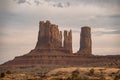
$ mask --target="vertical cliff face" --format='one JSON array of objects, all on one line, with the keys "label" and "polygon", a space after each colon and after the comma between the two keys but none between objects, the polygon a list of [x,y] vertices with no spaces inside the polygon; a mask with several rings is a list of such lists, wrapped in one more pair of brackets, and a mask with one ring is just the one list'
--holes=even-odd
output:
[{"label": "vertical cliff face", "polygon": [[92,53],[92,46],[91,33],[91,28],[86,26],[81,28],[81,31],[80,38],[81,36],[80,41],[80,48],[78,52],[78,54],[87,55],[91,55]]},{"label": "vertical cliff face", "polygon": [[64,32],[64,46],[62,46],[62,33],[63,32],[59,31],[58,26],[59,25],[51,24],[50,21],[45,21],[47,22],[41,21],[40,20],[39,26],[38,41],[36,45],[35,49],[46,50],[58,50],[68,53],[72,53],[72,31],[69,32],[67,31]]},{"label": "vertical cliff face", "polygon": [[70,30],[69,32],[65,30],[64,33],[64,46],[65,52],[70,53],[72,53],[72,31]]},{"label": "vertical cliff face", "polygon": [[54,24],[51,24],[50,21],[45,21],[47,22],[42,21],[41,20],[39,24],[39,28],[38,41],[35,49],[56,49],[62,47],[62,34],[60,30],[59,32],[58,26]]}]

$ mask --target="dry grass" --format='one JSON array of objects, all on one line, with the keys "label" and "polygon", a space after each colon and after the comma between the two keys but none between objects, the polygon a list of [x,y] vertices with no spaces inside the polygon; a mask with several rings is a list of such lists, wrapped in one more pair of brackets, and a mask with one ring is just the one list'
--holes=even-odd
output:
[{"label": "dry grass", "polygon": [[48,73],[40,74],[42,71],[38,73],[38,71],[34,71],[34,74],[30,74],[25,72],[23,73],[24,72],[7,74],[6,75],[5,77],[0,79],[1,80],[13,80],[11,79],[18,80],[120,80],[120,69],[118,68],[110,68],[94,67],[85,67],[87,68],[83,67],[70,67],[68,68],[59,68],[49,71]]}]

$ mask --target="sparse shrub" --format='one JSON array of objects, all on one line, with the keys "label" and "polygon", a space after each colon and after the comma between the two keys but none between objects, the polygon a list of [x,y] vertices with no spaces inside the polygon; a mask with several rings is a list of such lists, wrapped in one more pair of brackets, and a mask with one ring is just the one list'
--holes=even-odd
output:
[{"label": "sparse shrub", "polygon": [[56,73],[56,76],[61,75],[65,75],[67,72],[60,71]]},{"label": "sparse shrub", "polygon": [[114,79],[115,80],[120,80],[120,74],[118,75],[116,75]]},{"label": "sparse shrub", "polygon": [[100,71],[100,80],[106,80],[104,74],[104,72],[103,71],[107,69],[99,69]]},{"label": "sparse shrub", "polygon": [[71,78],[69,77],[65,80],[71,80]]},{"label": "sparse shrub", "polygon": [[120,69],[116,74],[114,80],[120,80]]},{"label": "sparse shrub", "polygon": [[45,77],[45,73],[40,72],[42,73],[37,73],[38,76],[42,78]]},{"label": "sparse shrub", "polygon": [[90,76],[94,75],[95,70],[94,69],[90,69],[89,74]]},{"label": "sparse shrub", "polygon": [[76,70],[72,72],[72,77],[78,77],[80,72],[78,71],[80,70]]},{"label": "sparse shrub", "polygon": [[2,72],[0,76],[1,78],[5,77],[5,73]]},{"label": "sparse shrub", "polygon": [[52,76],[56,76],[65,75],[68,73],[64,71],[58,71],[56,74],[52,74]]},{"label": "sparse shrub", "polygon": [[11,74],[11,71],[7,70],[9,71],[6,71],[6,74]]},{"label": "sparse shrub", "polygon": [[81,78],[79,76],[80,73],[79,70],[75,70],[72,72],[72,76],[70,80],[81,80]]},{"label": "sparse shrub", "polygon": [[83,78],[79,77],[73,78],[68,77],[66,80],[89,80],[87,78]]},{"label": "sparse shrub", "polygon": [[100,79],[101,80],[106,80],[103,74],[102,76],[101,74]]}]

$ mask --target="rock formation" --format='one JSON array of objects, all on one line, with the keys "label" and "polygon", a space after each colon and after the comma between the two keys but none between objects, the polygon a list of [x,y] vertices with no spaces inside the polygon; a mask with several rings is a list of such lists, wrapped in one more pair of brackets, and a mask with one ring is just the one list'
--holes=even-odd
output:
[{"label": "rock formation", "polygon": [[[5,63],[1,65],[0,66],[0,71],[4,69],[11,69],[18,68],[22,69],[31,68],[37,68],[41,67],[41,68],[45,67],[47,68],[51,66],[51,67],[60,66],[79,66],[101,66],[105,65],[105,67],[107,63],[111,64],[110,61],[117,62],[118,59],[120,63],[120,56],[116,55],[117,56],[97,56],[91,55],[92,53],[92,48],[91,35],[91,31],[90,27],[82,27],[81,32],[80,48],[78,52],[75,54],[72,53],[72,31],[64,31],[64,35],[63,46],[62,45],[62,32],[60,31],[59,30],[57,25],[49,23],[51,22],[49,21],[45,21],[47,22],[41,21],[40,20],[39,26],[38,41],[36,45],[35,49],[31,50],[29,53],[22,56],[18,56],[14,59]],[[70,53],[72,54],[67,54]],[[119,63],[118,64],[119,66]]]},{"label": "rock formation", "polygon": [[64,33],[64,49],[65,49],[67,53],[72,53],[72,31],[70,30],[69,32],[65,30]]},{"label": "rock formation", "polygon": [[92,46],[91,33],[91,28],[86,26],[81,28],[81,31],[80,38],[81,36],[80,41],[80,48],[78,52],[78,54],[85,55],[91,55],[92,53]]},{"label": "rock formation", "polygon": [[59,32],[58,25],[53,24],[49,23],[51,22],[47,20],[46,22],[42,21],[40,21],[39,26],[39,28],[38,41],[35,48],[36,49],[38,49],[43,51],[46,50],[57,50],[62,51],[68,53],[72,53],[72,31],[69,32],[67,31],[64,32],[64,45],[62,48],[62,33],[60,30]]},{"label": "rock formation", "polygon": [[57,49],[62,47],[62,32],[60,31],[59,30],[57,25],[53,24],[50,23],[50,21],[46,21],[46,23],[45,23],[42,21],[41,20],[39,24],[39,28],[38,41],[35,49],[39,49],[43,50],[46,49],[44,50],[49,49],[49,50],[52,49]]}]

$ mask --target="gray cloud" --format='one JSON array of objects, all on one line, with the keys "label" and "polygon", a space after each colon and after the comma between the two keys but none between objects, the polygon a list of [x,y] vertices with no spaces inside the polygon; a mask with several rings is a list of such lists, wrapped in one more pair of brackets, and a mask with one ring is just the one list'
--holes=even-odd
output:
[{"label": "gray cloud", "polygon": [[30,4],[34,3],[38,6],[39,5],[43,5],[47,3],[49,6],[57,7],[61,8],[65,7],[69,7],[70,5],[70,3],[68,2],[66,2],[62,0],[63,1],[50,0],[33,0],[33,1],[32,3],[32,0],[13,0],[15,1],[19,4],[23,4],[26,3],[30,5],[32,5]]},{"label": "gray cloud", "polygon": [[58,3],[53,4],[54,7],[58,7],[62,8],[65,7],[69,7],[70,5],[70,3],[69,2],[63,3],[60,2]]},{"label": "gray cloud", "polygon": [[120,34],[120,31],[118,30],[114,31],[105,32],[107,31],[101,31],[93,32],[94,35],[99,36],[107,34],[107,35],[116,34],[114,35],[119,34]]},{"label": "gray cloud", "polygon": [[33,1],[37,4],[35,5],[40,5],[42,3],[38,0],[35,0]]},{"label": "gray cloud", "polygon": [[59,7],[63,8],[65,6],[61,3],[57,3],[59,4],[55,4],[52,6]]},{"label": "gray cloud", "polygon": [[82,3],[86,5],[91,4],[92,5],[96,5],[102,7],[107,6],[110,5],[108,6],[115,5],[111,7],[118,6],[119,6],[120,2],[120,0],[75,0],[77,4],[78,2],[78,4]]},{"label": "gray cloud", "polygon": [[14,0],[17,1],[18,4],[26,3],[26,0]]},{"label": "gray cloud", "polygon": [[15,0],[18,4],[22,4],[25,3],[30,4],[34,4],[35,3],[37,5],[41,5],[48,4],[50,6],[63,8],[64,7],[75,6],[83,4],[84,5],[93,5],[101,7],[105,7],[103,8],[107,7],[111,7],[112,4],[112,8],[116,8],[119,9],[120,0]]},{"label": "gray cloud", "polygon": [[107,27],[108,25],[108,28],[115,28],[120,30],[120,25],[119,27],[120,23],[119,20],[120,22],[120,14],[114,14],[116,15],[112,14],[114,15],[103,15],[99,16],[101,15],[97,16],[96,15],[96,19],[92,21],[95,22],[102,26],[106,26]]}]

